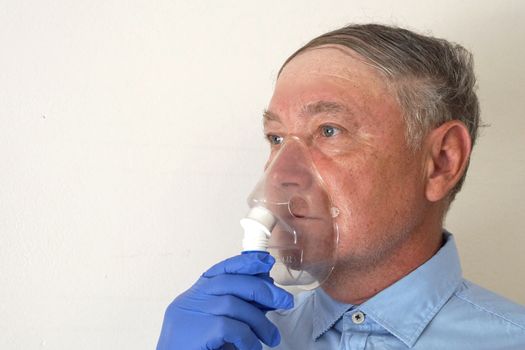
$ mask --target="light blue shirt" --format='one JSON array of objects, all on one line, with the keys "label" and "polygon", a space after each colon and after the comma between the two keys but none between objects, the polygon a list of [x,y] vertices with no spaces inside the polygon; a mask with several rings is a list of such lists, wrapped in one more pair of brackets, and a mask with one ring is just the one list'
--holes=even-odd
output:
[{"label": "light blue shirt", "polygon": [[270,312],[267,316],[278,326],[283,341],[276,349],[286,350],[331,349],[359,350],[366,349],[470,350],[525,350],[525,308],[463,279],[458,254],[453,237],[445,232],[445,244],[429,261],[361,305],[346,304],[335,301],[320,289],[300,294],[295,301],[295,306],[292,310]]}]

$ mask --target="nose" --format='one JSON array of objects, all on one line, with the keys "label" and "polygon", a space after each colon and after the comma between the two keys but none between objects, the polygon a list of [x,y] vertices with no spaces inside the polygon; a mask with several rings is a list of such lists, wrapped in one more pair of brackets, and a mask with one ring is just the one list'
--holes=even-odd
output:
[{"label": "nose", "polygon": [[273,186],[283,189],[296,190],[305,190],[311,187],[313,181],[311,168],[312,169],[313,165],[307,150],[306,146],[298,141],[291,141],[284,144],[281,149],[274,158],[270,160],[267,170],[267,178]]}]

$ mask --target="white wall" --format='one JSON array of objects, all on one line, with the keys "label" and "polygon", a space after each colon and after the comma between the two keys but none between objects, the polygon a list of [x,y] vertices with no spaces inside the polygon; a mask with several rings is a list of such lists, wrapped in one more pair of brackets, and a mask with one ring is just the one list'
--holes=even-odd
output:
[{"label": "white wall", "polygon": [[50,1],[0,1],[0,240],[0,349],[151,349],[155,346],[165,308],[172,298],[189,286],[207,266],[239,250],[241,232],[237,222],[245,211],[245,198],[260,173],[266,151],[260,127],[261,112],[269,99],[277,69],[289,54],[312,37],[350,22],[378,21],[397,24],[460,42],[475,53],[484,121],[492,126],[484,130],[474,155],[468,181],[453,208],[446,226],[457,235],[466,277],[525,304],[524,177],[525,164],[524,67],[525,2],[518,1],[257,1]]}]

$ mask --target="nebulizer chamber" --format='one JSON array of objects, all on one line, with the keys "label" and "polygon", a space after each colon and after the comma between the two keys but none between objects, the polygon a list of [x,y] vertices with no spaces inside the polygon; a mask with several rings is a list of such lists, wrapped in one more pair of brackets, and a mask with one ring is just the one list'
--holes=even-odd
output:
[{"label": "nebulizer chamber", "polygon": [[338,238],[336,219],[338,212],[325,189],[324,183],[315,166],[308,146],[300,138],[292,137],[281,144],[267,166],[264,174],[248,198],[249,211],[246,217],[241,220],[241,225],[244,229],[243,252],[258,251],[268,251],[277,261],[269,274],[276,283],[282,286],[298,287],[306,290],[316,288],[327,279],[334,268]]}]

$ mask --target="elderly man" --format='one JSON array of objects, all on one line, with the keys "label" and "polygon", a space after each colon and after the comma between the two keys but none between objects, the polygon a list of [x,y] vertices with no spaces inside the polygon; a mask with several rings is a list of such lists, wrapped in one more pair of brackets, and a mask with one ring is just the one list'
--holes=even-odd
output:
[{"label": "elderly man", "polygon": [[[332,201],[340,211],[338,219],[339,239],[334,270],[320,288],[300,294],[295,300],[265,276],[275,261],[268,254],[244,254],[219,263],[203,274],[195,285],[177,298],[167,309],[157,349],[220,349],[234,346],[239,349],[260,349],[263,344],[281,349],[525,349],[525,309],[462,278],[459,260],[453,236],[443,229],[443,221],[450,204],[462,186],[479,125],[479,113],[471,55],[461,46],[398,28],[372,24],[348,26],[315,38],[291,56],[281,68],[273,96],[265,113],[264,128],[271,147],[270,161],[290,137],[300,139],[304,143]],[[295,182],[291,174],[288,183]]]}]

